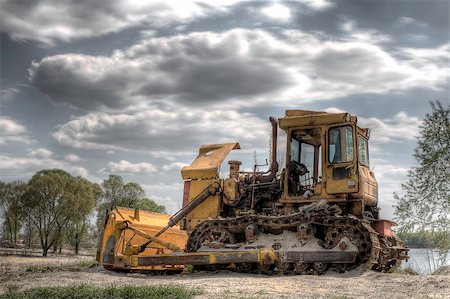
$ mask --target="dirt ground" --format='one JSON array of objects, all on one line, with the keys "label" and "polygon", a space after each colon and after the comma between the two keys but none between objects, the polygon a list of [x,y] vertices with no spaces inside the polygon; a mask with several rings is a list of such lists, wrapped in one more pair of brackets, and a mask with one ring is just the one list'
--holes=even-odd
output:
[{"label": "dirt ground", "polygon": [[442,275],[425,276],[398,274],[385,274],[368,271],[355,270],[342,274],[332,272],[319,276],[306,275],[272,276],[243,274],[226,271],[213,273],[207,272],[200,272],[188,274],[164,275],[152,275],[114,272],[105,270],[100,267],[90,267],[93,261],[92,257],[46,257],[48,258],[3,256],[0,260],[0,293],[4,293],[8,288],[23,289],[44,286],[69,285],[83,283],[89,283],[97,285],[181,285],[189,287],[202,289],[205,293],[197,298],[205,298],[450,298],[450,274]]}]

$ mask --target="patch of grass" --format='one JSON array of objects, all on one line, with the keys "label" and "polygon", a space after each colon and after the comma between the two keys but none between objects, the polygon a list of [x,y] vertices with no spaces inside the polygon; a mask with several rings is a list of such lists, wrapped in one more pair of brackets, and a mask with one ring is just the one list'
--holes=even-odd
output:
[{"label": "patch of grass", "polygon": [[17,292],[20,288],[17,284],[12,283],[10,284],[6,284],[5,287],[7,291],[7,293]]},{"label": "patch of grass", "polygon": [[76,263],[64,265],[62,266],[61,267],[62,270],[73,271],[79,271],[83,269],[92,268],[97,266],[98,265],[97,261],[93,260],[83,260]]},{"label": "patch of grass", "polygon": [[450,266],[442,266],[436,269],[436,270],[432,272],[432,275],[449,275],[450,273]]},{"label": "patch of grass", "polygon": [[62,299],[69,298],[78,299],[85,298],[89,299],[130,298],[136,299],[145,298],[166,299],[164,298],[177,299],[193,298],[191,297],[202,294],[202,291],[195,289],[191,289],[179,286],[132,286],[128,285],[124,286],[117,286],[113,285],[106,287],[99,287],[89,284],[82,284],[78,285],[53,287],[45,287],[35,288],[23,291],[19,291],[13,287],[13,289],[7,288],[7,293],[0,295],[0,299]]},{"label": "patch of grass", "polygon": [[185,266],[182,272],[182,274],[189,274],[194,273],[196,272],[193,266],[189,265],[187,266]]},{"label": "patch of grass", "polygon": [[25,267],[24,271],[26,272],[30,272],[34,273],[37,272],[58,271],[56,270],[65,271],[80,271],[84,269],[91,268],[97,266],[97,262],[94,260],[82,260],[72,263],[59,264],[39,265],[29,265]]},{"label": "patch of grass", "polygon": [[419,275],[421,274],[414,269],[410,267],[406,267],[408,268],[397,268],[395,271],[395,273],[399,274],[412,275]]}]

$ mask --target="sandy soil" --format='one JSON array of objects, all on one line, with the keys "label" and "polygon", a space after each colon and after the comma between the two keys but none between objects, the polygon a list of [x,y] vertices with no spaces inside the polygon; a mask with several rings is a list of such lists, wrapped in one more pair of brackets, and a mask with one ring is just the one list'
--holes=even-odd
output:
[{"label": "sandy soil", "polygon": [[[200,272],[184,275],[153,275],[111,272],[99,267],[88,268],[89,260],[85,257],[54,257],[46,258],[24,257],[10,257],[0,257],[0,294],[13,285],[23,289],[41,286],[50,286],[89,283],[100,285],[122,285],[126,284],[137,285],[182,285],[190,287],[203,289],[205,293],[198,298],[450,298],[450,275],[420,276],[397,274],[385,274],[368,271],[356,270],[342,274],[331,272],[321,276],[273,276],[242,274],[226,271],[214,273]],[[83,264],[83,268],[73,267],[78,264]]]}]

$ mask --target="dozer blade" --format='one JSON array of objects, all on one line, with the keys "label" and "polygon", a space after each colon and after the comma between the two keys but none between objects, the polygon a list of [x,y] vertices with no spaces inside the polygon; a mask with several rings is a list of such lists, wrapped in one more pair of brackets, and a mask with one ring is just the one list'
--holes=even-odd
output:
[{"label": "dozer blade", "polygon": [[173,266],[167,266],[163,265],[157,266],[139,265],[126,262],[130,256],[146,257],[169,254],[178,250],[184,250],[187,238],[187,234],[176,225],[168,229],[159,238],[154,238],[152,243],[140,253],[140,246],[145,243],[167,225],[171,216],[169,215],[121,207],[116,207],[106,217],[101,243],[97,252],[97,261],[107,269],[128,270],[179,270],[183,269],[183,265]]}]

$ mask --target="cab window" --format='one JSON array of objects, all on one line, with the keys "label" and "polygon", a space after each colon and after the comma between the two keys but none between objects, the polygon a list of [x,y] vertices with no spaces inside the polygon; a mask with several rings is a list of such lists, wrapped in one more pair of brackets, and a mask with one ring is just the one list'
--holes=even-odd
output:
[{"label": "cab window", "polygon": [[360,135],[358,135],[358,157],[359,163],[368,167],[370,166],[369,163],[368,143],[368,140],[364,138]]},{"label": "cab window", "polygon": [[329,130],[329,138],[328,157],[330,163],[343,163],[352,161],[354,158],[353,132],[353,128],[350,126],[344,126],[340,127],[334,127]]}]

